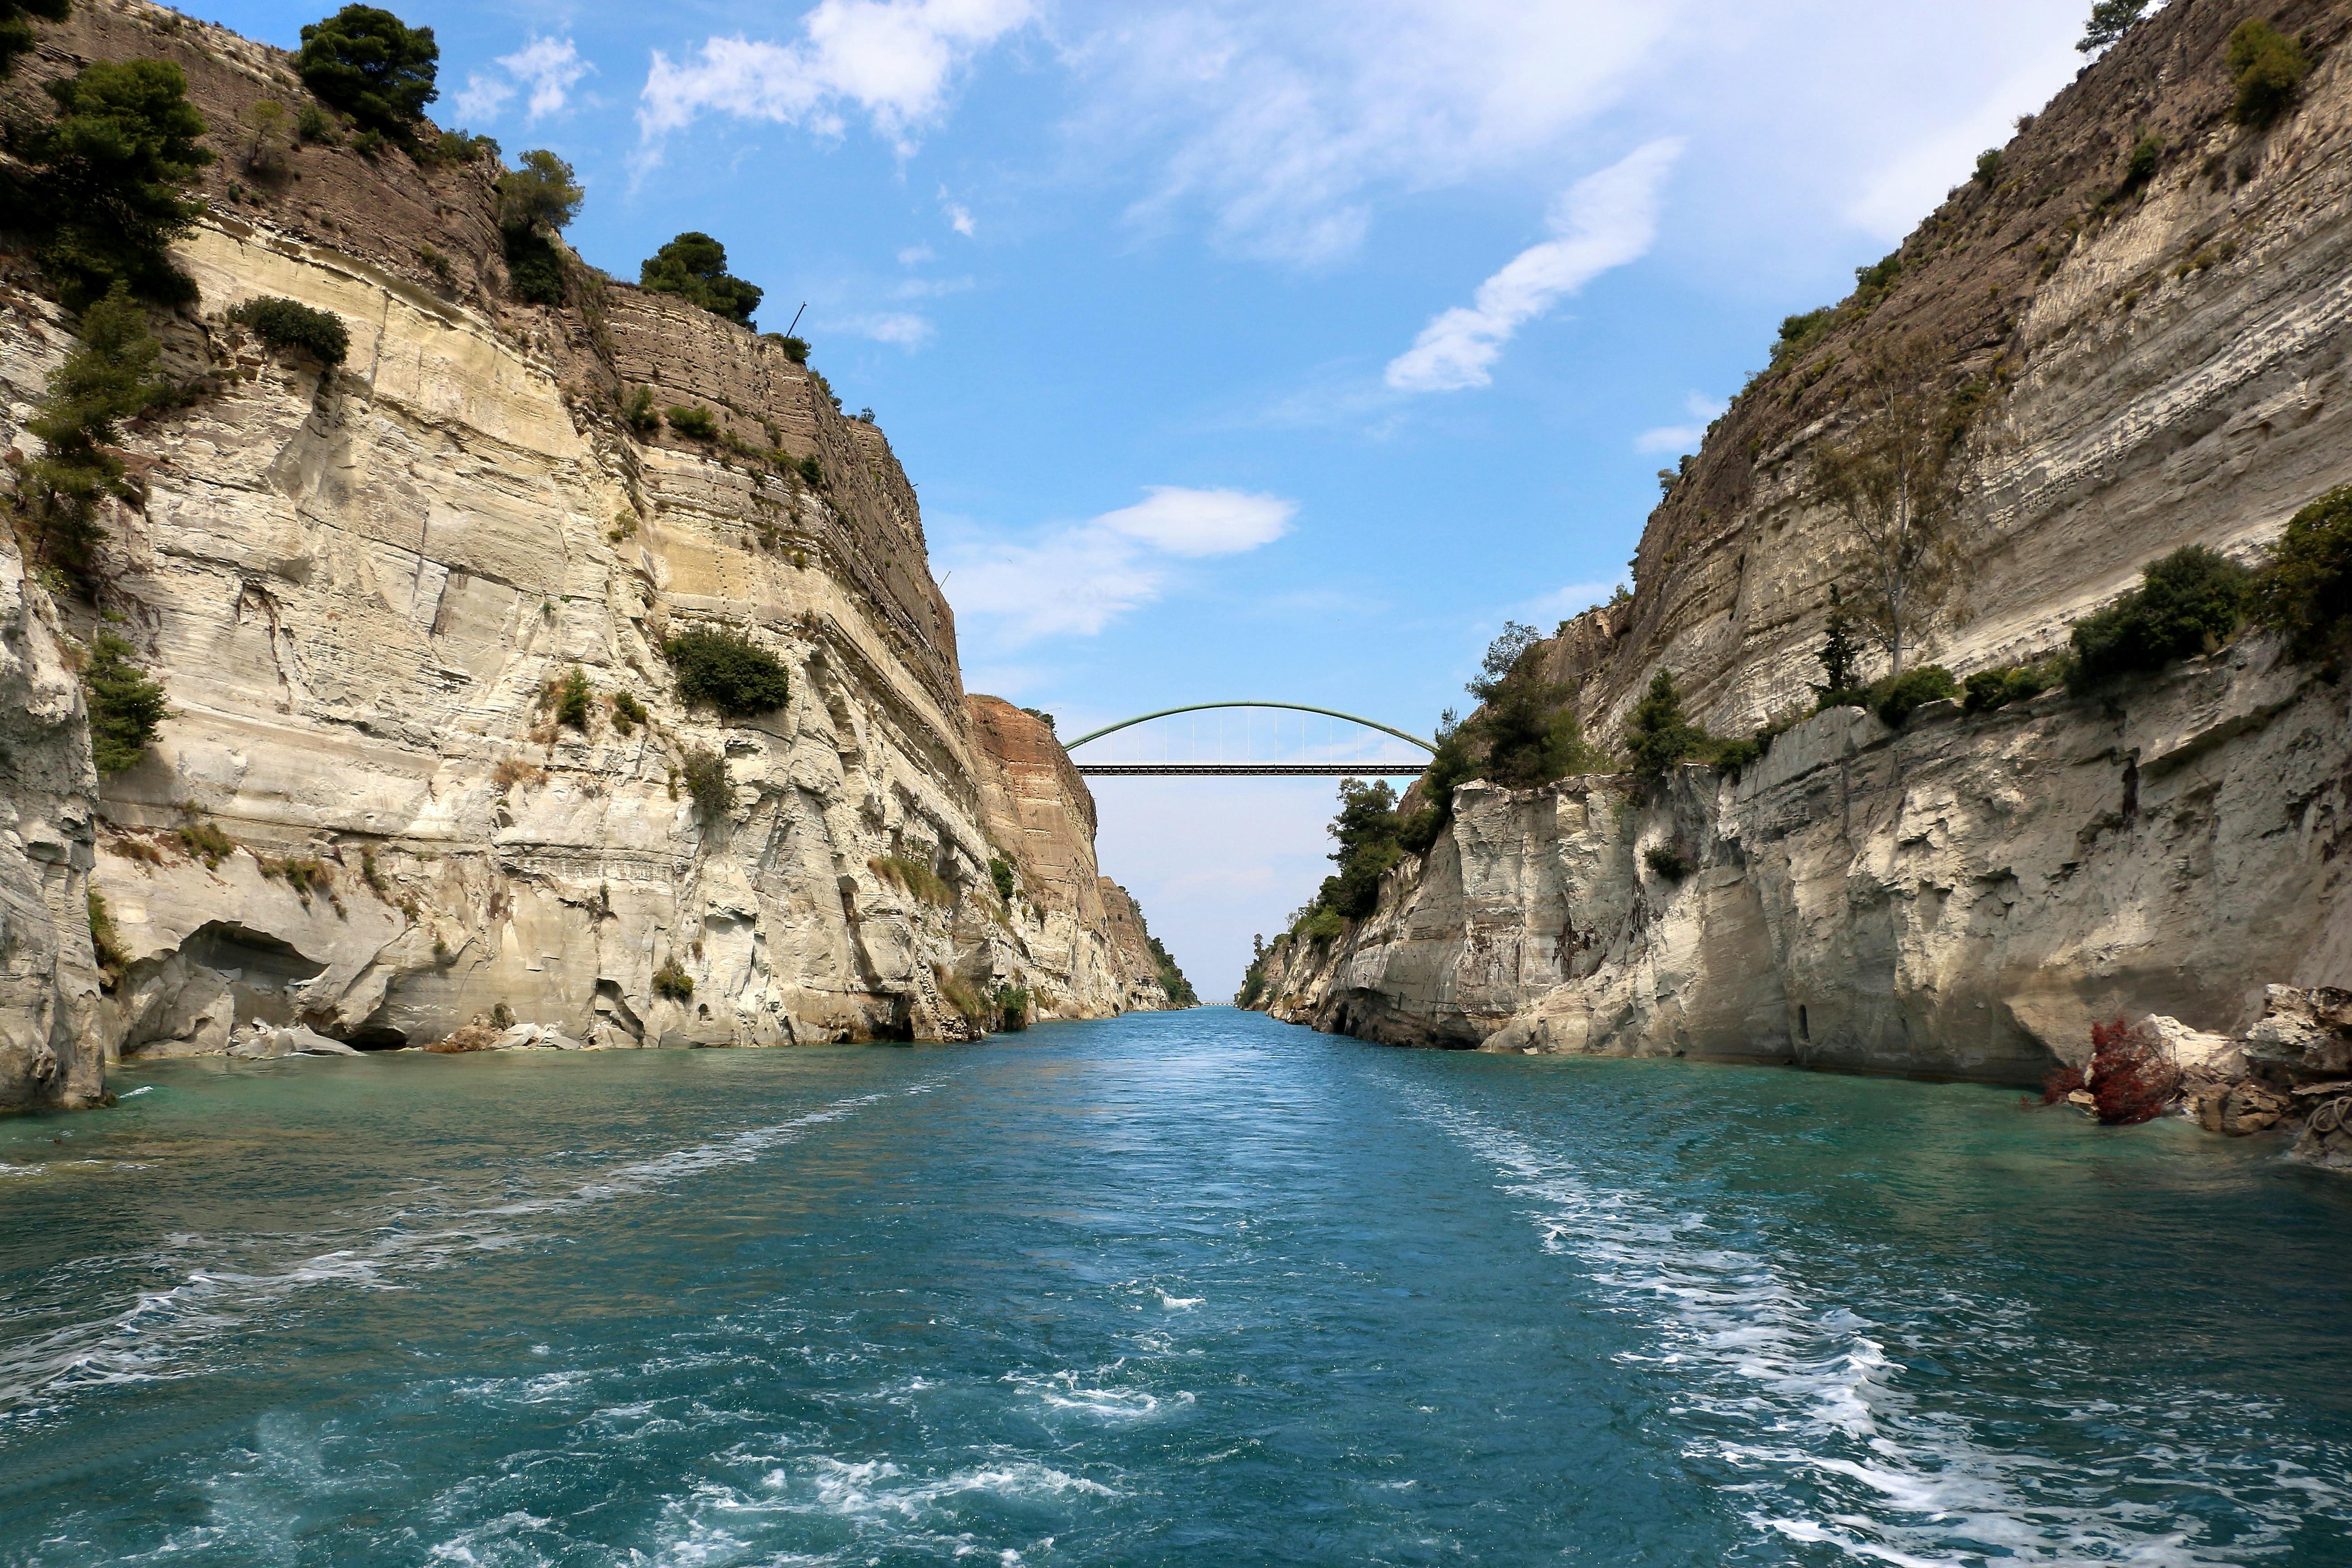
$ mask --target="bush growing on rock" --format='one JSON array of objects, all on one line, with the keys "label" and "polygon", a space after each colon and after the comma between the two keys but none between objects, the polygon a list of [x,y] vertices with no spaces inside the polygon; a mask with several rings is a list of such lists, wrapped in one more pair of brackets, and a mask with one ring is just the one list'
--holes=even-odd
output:
[{"label": "bush growing on rock", "polygon": [[2063,671],[2054,671],[2049,664],[2037,664],[2001,668],[1971,673],[1965,681],[1964,710],[1972,713],[1988,712],[2039,695],[2063,680]]},{"label": "bush growing on rock", "polygon": [[165,689],[131,661],[131,646],[116,634],[100,631],[92,641],[89,660],[81,673],[88,710],[94,763],[102,776],[125,772],[142,761],[169,712]]},{"label": "bush growing on rock", "polygon": [[391,11],[352,3],[327,19],[303,26],[295,67],[305,85],[322,100],[351,114],[361,125],[404,141],[412,136],[414,124],[436,95],[438,48],[430,26],[411,28]]},{"label": "bush growing on rock", "polygon": [[747,719],[782,708],[790,693],[786,666],[741,633],[723,628],[698,628],[678,634],[665,640],[662,649],[676,672],[680,696],[689,703],[707,703],[727,719]]},{"label": "bush growing on rock", "polygon": [[203,117],[185,99],[185,78],[177,65],[152,58],[89,64],[74,76],[44,84],[58,109],[55,121],[29,136],[22,152],[28,174],[16,206],[36,237],[38,260],[71,308],[82,309],[121,282],[140,297],[163,304],[181,304],[196,297],[195,282],[171,264],[167,247],[193,226],[203,205],[184,196],[184,189],[215,154],[196,143],[207,132]]},{"label": "bush growing on rock", "polygon": [[2151,0],[2095,0],[2083,38],[2075,46],[2078,51],[2087,54],[2102,50],[2114,43],[2141,20]]},{"label": "bush growing on rock", "polygon": [[1669,881],[1678,882],[1685,879],[1695,868],[1690,860],[1677,849],[1670,846],[1654,845],[1644,851],[1644,861],[1653,873]]},{"label": "bush growing on rock", "polygon": [[554,690],[555,715],[559,724],[584,732],[589,729],[593,692],[583,668],[575,665],[571,667]]},{"label": "bush growing on rock", "polygon": [[868,868],[878,879],[887,882],[921,902],[943,908],[951,906],[955,900],[955,889],[928,863],[909,858],[893,855],[868,858]]},{"label": "bush growing on rock", "polygon": [[2301,509],[2291,519],[2256,584],[2257,612],[2265,624],[2285,630],[2298,657],[2313,657],[2352,636],[2352,485],[2336,488]]},{"label": "bush growing on rock", "polygon": [[652,989],[657,996],[680,1002],[690,1000],[694,991],[694,980],[673,956],[666,960],[652,976]]},{"label": "bush growing on rock", "polygon": [[1197,993],[1157,936],[1147,936],[1147,945],[1154,960],[1157,976],[1164,993],[1175,1006],[1188,1008],[1200,1005]]},{"label": "bush growing on rock", "polygon": [[1013,867],[1002,858],[992,857],[989,865],[992,880],[1000,899],[1008,903],[1013,900],[1017,888],[1017,879]]},{"label": "bush growing on rock", "polygon": [[732,805],[732,790],[724,758],[709,749],[698,747],[688,752],[684,763],[684,776],[689,796],[697,809],[707,820],[717,821],[723,818]]},{"label": "bush growing on rock", "polygon": [[83,316],[80,339],[51,378],[25,428],[44,442],[44,456],[25,465],[20,494],[50,559],[86,584],[94,569],[94,551],[100,534],[99,504],[109,496],[136,499],[140,491],[124,479],[124,466],[110,448],[121,439],[121,422],[164,398],[170,387],[152,376],[161,352],[126,284],[120,281]]},{"label": "bush growing on rock", "polygon": [[332,312],[314,309],[289,299],[258,296],[239,304],[227,312],[228,320],[247,329],[273,352],[290,349],[308,354],[329,370],[342,363],[349,353],[349,331],[341,319]]},{"label": "bush growing on rock", "polygon": [[2309,67],[2302,44],[2258,16],[2241,23],[2228,39],[2225,58],[2236,92],[2235,115],[2241,123],[2259,127],[2270,125],[2292,100]]},{"label": "bush growing on rock", "polygon": [[1707,751],[1712,740],[1704,730],[1686,721],[1679,693],[1670,672],[1661,668],[1654,675],[1646,693],[1628,718],[1624,746],[1636,773],[1654,783],[1674,765]]},{"label": "bush growing on rock", "polygon": [[655,395],[650,387],[640,386],[622,406],[623,417],[632,430],[644,437],[657,433],[662,426],[663,416],[656,406]]},{"label": "bush growing on rock", "polygon": [[2189,545],[2144,567],[2142,584],[2074,626],[2071,636],[2074,657],[2067,679],[2071,689],[2084,692],[2125,674],[2159,668],[2174,659],[2214,651],[2242,626],[2252,601],[2253,577],[2246,569],[2202,546]]},{"label": "bush growing on rock", "polygon": [[1923,666],[1874,684],[1870,690],[1871,705],[1880,721],[1892,728],[1900,728],[1916,709],[1931,701],[1957,696],[1959,690],[1949,671],[1939,666]]},{"label": "bush growing on rock", "polygon": [[640,286],[649,292],[674,294],[728,320],[748,326],[764,294],[761,289],[726,273],[727,257],[723,245],[706,234],[688,230],[660,247],[656,256],[641,263]]},{"label": "bush growing on rock", "polygon": [[717,439],[719,427],[715,417],[709,410],[698,406],[671,405],[664,410],[664,416],[672,429],[679,435],[691,439],[709,442]]},{"label": "bush growing on rock", "polygon": [[642,703],[633,693],[624,690],[615,693],[612,700],[614,727],[617,732],[625,737],[633,733],[635,728],[647,721],[647,711]]}]

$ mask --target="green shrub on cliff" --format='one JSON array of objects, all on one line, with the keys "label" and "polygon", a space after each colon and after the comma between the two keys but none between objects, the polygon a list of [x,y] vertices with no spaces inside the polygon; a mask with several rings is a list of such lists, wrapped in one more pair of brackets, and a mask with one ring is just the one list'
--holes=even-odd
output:
[{"label": "green shrub on cliff", "polygon": [[165,304],[181,304],[196,297],[195,283],[169,261],[168,246],[194,224],[203,204],[184,198],[184,189],[215,154],[196,143],[206,132],[205,121],[185,97],[185,79],[178,65],[152,58],[89,64],[73,77],[47,81],[44,89],[58,107],[55,121],[26,137],[22,152],[26,174],[21,191],[8,191],[21,224],[33,234],[40,264],[72,308],[82,309],[121,282],[141,298]]},{"label": "green shrub on cliff", "polygon": [[2291,519],[2256,586],[2258,614],[2265,624],[2286,630],[2296,656],[2310,658],[2352,639],[2352,485],[2336,488],[2299,510]]},{"label": "green shrub on cliff", "polygon": [[100,529],[99,506],[109,497],[137,498],[137,487],[124,479],[124,465],[110,448],[121,439],[121,422],[163,399],[170,388],[152,375],[161,352],[126,284],[119,282],[83,315],[80,340],[52,375],[25,427],[44,443],[44,455],[26,464],[18,492],[50,560],[86,584],[90,579]]},{"label": "green shrub on cliff", "polygon": [[688,751],[684,763],[684,778],[690,799],[706,820],[714,822],[723,819],[732,805],[732,788],[724,758],[709,749],[698,747]]},{"label": "green shrub on cliff", "polygon": [[2102,50],[2116,42],[2142,18],[2152,0],[2095,0],[2083,37],[2075,45],[2077,51],[2087,54]]},{"label": "green shrub on cliff", "polygon": [[102,776],[125,772],[142,761],[169,712],[165,689],[131,661],[131,646],[114,633],[101,631],[93,638],[88,661],[81,673],[89,716],[94,763]]},{"label": "green shrub on cliff", "polygon": [[1013,867],[1002,858],[992,857],[989,865],[992,880],[1000,899],[1010,904],[1017,889],[1017,879]]},{"label": "green shrub on cliff", "polygon": [[1931,701],[1958,696],[1959,689],[1949,671],[1941,666],[1920,666],[1874,684],[1870,690],[1871,707],[1882,722],[1893,728],[1901,728],[1915,710]]},{"label": "green shrub on cliff", "polygon": [[1670,672],[1663,668],[1656,671],[1645,694],[1630,714],[1625,733],[1625,749],[1637,774],[1654,782],[1674,765],[1700,755],[1713,743],[1704,730],[1689,722],[1683,712],[1680,695]]},{"label": "green shrub on cliff", "polygon": [[1988,712],[2039,695],[2063,680],[2063,669],[2050,662],[2021,666],[2005,667],[1974,672],[1966,679],[1964,708],[1969,713]]},{"label": "green shrub on cliff", "polygon": [[716,439],[719,434],[719,427],[715,417],[709,410],[698,406],[671,405],[664,410],[664,415],[672,429],[681,436],[694,440],[709,441]]},{"label": "green shrub on cliff", "polygon": [[587,677],[579,666],[572,665],[553,689],[555,717],[559,724],[584,732],[589,729],[593,692]]},{"label": "green shrub on cliff", "polygon": [[2242,21],[2231,35],[2224,58],[2236,90],[2235,115],[2242,123],[2258,127],[2269,125],[2292,100],[2310,66],[2303,47],[2295,38],[2279,31],[2267,21],[2258,17]]},{"label": "green shrub on cliff", "polygon": [[329,370],[345,362],[349,348],[349,332],[341,317],[331,312],[314,309],[289,299],[258,296],[229,310],[226,319],[249,330],[272,352],[291,349],[308,354]]},{"label": "green shrub on cliff", "polygon": [[2191,544],[2144,567],[2142,584],[2074,626],[2071,637],[2074,656],[2067,684],[2081,692],[2127,673],[2156,669],[2175,659],[2215,650],[2242,626],[2252,602],[2253,574],[2210,549]]},{"label": "green shrub on cliff", "polygon": [[652,988],[656,995],[681,1003],[690,999],[694,990],[694,980],[673,956],[666,961],[652,975]]},{"label": "green shrub on cliff", "polygon": [[330,17],[300,28],[302,45],[294,63],[303,83],[322,100],[347,112],[361,124],[405,142],[426,105],[436,98],[438,47],[430,26],[411,28],[388,10],[352,3]]},{"label": "green shrub on cliff", "polygon": [[730,721],[756,717],[782,708],[790,696],[787,667],[740,632],[721,628],[696,628],[666,639],[662,649],[676,671],[680,696],[688,703],[706,703]]}]

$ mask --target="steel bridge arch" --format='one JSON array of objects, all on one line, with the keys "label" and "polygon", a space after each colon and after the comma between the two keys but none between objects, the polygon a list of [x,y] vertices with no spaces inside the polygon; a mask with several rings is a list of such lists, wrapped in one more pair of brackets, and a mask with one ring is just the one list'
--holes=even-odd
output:
[{"label": "steel bridge arch", "polygon": [[[1437,747],[1420,737],[1377,721],[1339,710],[1309,705],[1273,701],[1219,701],[1185,705],[1139,715],[1097,730],[1063,743],[1067,752],[1094,740],[1155,719],[1188,712],[1223,709],[1276,709],[1298,711],[1339,719],[1372,729],[1414,744],[1433,756]],[[1376,768],[1378,763],[1367,763],[1366,768]]]}]

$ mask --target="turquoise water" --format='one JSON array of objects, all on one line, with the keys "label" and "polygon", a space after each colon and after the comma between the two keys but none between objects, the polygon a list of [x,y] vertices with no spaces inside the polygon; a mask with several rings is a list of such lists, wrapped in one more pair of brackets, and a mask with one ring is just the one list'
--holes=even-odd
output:
[{"label": "turquoise water", "polygon": [[2352,1187],[2173,1123],[2105,1133],[1992,1090],[1663,1062],[1597,1062],[1388,1051],[1216,1009],[1045,1028],[982,1046],[187,1063],[123,1075],[113,1111],[1,1124],[0,1562],[26,1564],[1601,1563],[2352,1563]]}]

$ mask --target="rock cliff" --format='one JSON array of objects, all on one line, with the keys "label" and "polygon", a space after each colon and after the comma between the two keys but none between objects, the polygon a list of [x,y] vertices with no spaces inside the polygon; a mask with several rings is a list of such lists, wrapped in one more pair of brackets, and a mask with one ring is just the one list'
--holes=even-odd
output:
[{"label": "rock cliff", "polygon": [[[110,510],[95,596],[45,592],[10,554],[0,561],[9,832],[0,854],[6,965],[0,1007],[0,1100],[77,1102],[100,1094],[101,1057],[221,1051],[238,1025],[298,1026],[364,1047],[427,1043],[482,1017],[507,1016],[598,1046],[971,1037],[1004,987],[1027,988],[1034,1017],[1091,1016],[1166,1003],[1136,972],[1094,865],[1092,799],[1046,730],[961,686],[951,614],[930,577],[916,497],[878,427],[841,416],[826,384],[780,342],[566,261],[564,307],[515,304],[496,230],[492,165],[305,143],[267,179],[226,158],[206,174],[213,211],[176,251],[202,300],[156,326],[184,404],[138,420],[125,451],[145,499]],[[172,58],[225,152],[256,100],[309,102],[282,54],[136,0],[80,0],[5,89],[16,108],[86,59]],[[110,623],[168,687],[173,712],[145,761],[96,787],[66,642]],[[746,635],[790,672],[784,706],[738,723],[681,700],[663,641],[685,630],[723,626]],[[1,437],[37,452],[22,425],[72,325],[17,257],[0,322]],[[352,338],[341,367],[262,349],[226,312],[261,295],[333,312]],[[637,391],[711,416],[711,439],[625,417]],[[84,907],[93,889],[111,914],[118,975],[100,995]],[[698,805],[684,775],[699,752],[724,759],[721,798]],[[575,669],[593,693],[585,724],[559,722],[554,690]],[[991,862],[1017,868],[1014,897],[999,897]]]},{"label": "rock cliff", "polygon": [[[2089,1055],[2092,1018],[2161,1010],[2204,1030],[2242,1030],[2261,1013],[2266,984],[2352,984],[2346,846],[2352,827],[2352,721],[2346,689],[2257,637],[2097,697],[2055,694],[1979,717],[1935,703],[1894,732],[1858,709],[1831,708],[1777,735],[1762,760],[1729,777],[1690,764],[1651,791],[1628,777],[1572,778],[1532,792],[1465,785],[1449,832],[1388,878],[1377,913],[1328,943],[1284,942],[1268,967],[1274,1013],[1381,1040],[1502,1049],[1675,1053],[2021,1081]],[[1709,729],[1737,735],[1811,700],[1831,588],[1858,573],[1858,542],[1819,484],[1815,457],[1855,426],[1853,368],[1898,343],[1922,348],[1967,424],[1956,592],[1917,653],[1963,673],[2059,650],[2072,621],[2135,584],[2142,563],[2190,542],[2251,559],[2304,502],[2352,479],[2352,68],[2342,47],[2352,7],[2297,3],[2259,11],[2303,39],[2315,62],[2291,110],[2261,131],[2235,121],[2225,41],[2258,8],[2234,0],[2178,0],[2136,28],[2020,132],[1990,175],[1957,190],[1848,302],[1799,330],[1685,461],[1642,537],[1633,598],[1565,622],[1539,656],[1592,734],[1612,742],[1654,671],[1670,669]],[[2154,139],[2155,167],[2136,175],[2131,155]]]}]

